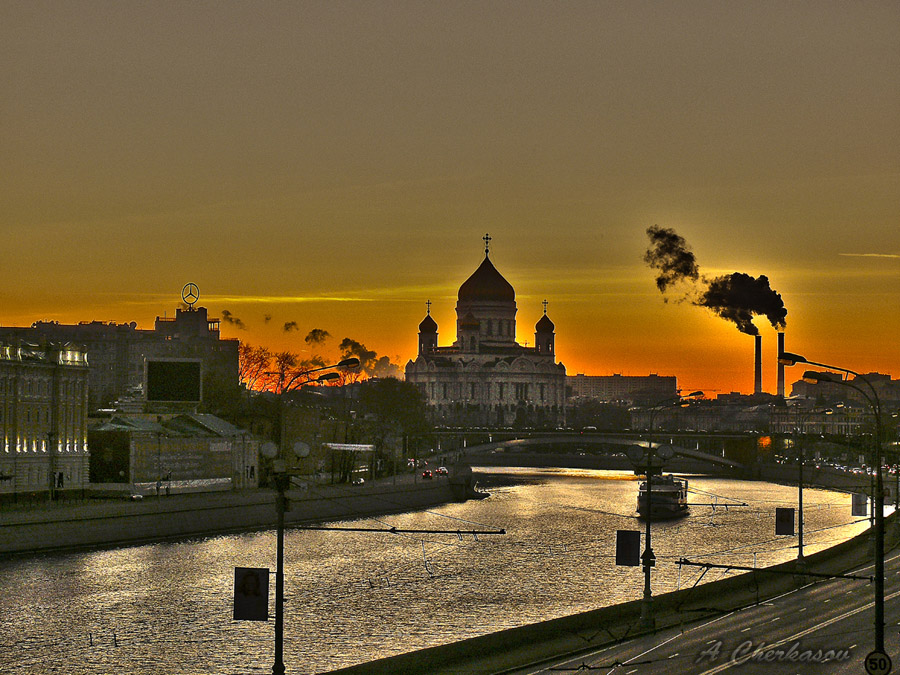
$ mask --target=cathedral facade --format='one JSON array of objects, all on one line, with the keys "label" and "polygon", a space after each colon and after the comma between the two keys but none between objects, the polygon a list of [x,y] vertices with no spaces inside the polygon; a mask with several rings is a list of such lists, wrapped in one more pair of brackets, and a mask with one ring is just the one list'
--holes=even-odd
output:
[{"label": "cathedral facade", "polygon": [[524,346],[516,342],[516,304],[514,287],[496,270],[489,257],[489,236],[485,235],[485,256],[479,267],[459,288],[456,309],[456,341],[450,346],[438,346],[438,326],[430,314],[430,301],[426,316],[419,325],[418,356],[406,364],[405,379],[418,386],[425,398],[434,424],[448,426],[530,427],[558,426],[565,423],[566,373],[564,365],[555,361],[555,326],[548,316],[544,300],[544,313],[536,323],[534,347]]}]

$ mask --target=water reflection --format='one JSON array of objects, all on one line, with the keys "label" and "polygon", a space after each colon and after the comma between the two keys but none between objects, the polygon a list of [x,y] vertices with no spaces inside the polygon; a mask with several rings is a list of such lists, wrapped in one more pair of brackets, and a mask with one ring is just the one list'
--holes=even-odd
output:
[{"label": "water reflection", "polygon": [[[637,484],[629,474],[600,470],[488,470],[498,483],[489,499],[359,522],[419,529],[461,529],[460,535],[399,535],[291,530],[286,537],[286,598],[285,661],[292,672],[322,672],[346,665],[637,598],[643,593],[641,569],[614,567],[615,530],[643,528],[634,516]],[[76,554],[42,556],[0,563],[0,670],[4,673],[270,673],[273,624],[231,621],[231,593],[234,566],[274,568],[275,534],[267,532]],[[744,565],[775,563],[796,557],[796,538],[774,536],[774,508],[795,505],[796,488],[722,479],[692,478],[693,502],[723,501],[724,496],[750,505],[739,509],[694,507],[689,518],[654,525],[654,547],[659,563],[653,574],[654,595],[692,583],[701,572],[673,564],[679,557]],[[805,489],[805,550],[807,554],[860,532],[867,525],[850,516],[850,496]],[[466,528],[505,527],[508,535],[475,537],[463,533]],[[718,579],[722,573],[708,572],[703,581]]]}]

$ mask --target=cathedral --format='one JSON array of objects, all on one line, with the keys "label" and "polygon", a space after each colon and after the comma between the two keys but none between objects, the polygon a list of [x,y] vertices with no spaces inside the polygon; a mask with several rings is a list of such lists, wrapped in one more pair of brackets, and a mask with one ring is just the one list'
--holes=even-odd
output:
[{"label": "cathedral", "polygon": [[438,326],[430,314],[430,300],[425,318],[419,325],[418,356],[406,364],[405,380],[418,386],[425,398],[434,424],[447,426],[538,427],[558,426],[565,423],[566,373],[564,365],[555,361],[555,326],[547,315],[547,303],[545,299],[543,314],[536,323],[534,347],[522,346],[516,342],[516,303],[514,287],[496,270],[489,257],[490,235],[485,235],[484,259],[476,270],[459,288],[456,309],[456,341],[450,346],[438,346]]}]

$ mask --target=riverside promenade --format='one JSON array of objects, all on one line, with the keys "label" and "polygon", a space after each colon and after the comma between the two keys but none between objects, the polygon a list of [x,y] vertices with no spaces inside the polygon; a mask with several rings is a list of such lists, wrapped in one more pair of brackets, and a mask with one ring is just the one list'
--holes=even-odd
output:
[{"label": "riverside promenade", "polygon": [[[275,527],[275,492],[267,487],[253,490],[149,496],[137,501],[103,499],[61,503],[47,502],[4,506],[0,511],[0,557],[4,556],[133,545],[165,540],[193,538],[238,532],[270,529]],[[286,525],[349,519],[419,509],[454,501],[447,478],[441,477],[428,481],[406,474],[356,486],[319,484],[289,491],[290,510],[285,513]]]}]

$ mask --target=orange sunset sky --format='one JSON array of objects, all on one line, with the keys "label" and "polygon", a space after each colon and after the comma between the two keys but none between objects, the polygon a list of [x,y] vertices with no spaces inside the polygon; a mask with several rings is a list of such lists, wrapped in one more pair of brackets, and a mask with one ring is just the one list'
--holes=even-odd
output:
[{"label": "orange sunset sky", "polygon": [[[483,233],[491,233],[491,259],[517,291],[519,341],[531,344],[544,297],[557,330],[557,353],[571,374],[676,375],[685,390],[753,391],[753,340],[705,309],[663,298],[643,257],[651,224],[672,228],[688,241],[704,274],[766,274],[787,307],[787,349],[827,363],[900,376],[900,10],[898,2],[531,2],[383,2],[49,2],[5,0],[0,6],[0,229],[4,238],[0,273],[0,324],[29,325],[36,320],[137,322],[144,329],[179,305],[181,286],[194,281],[213,316],[227,310],[247,326],[222,325],[225,337],[300,351],[306,331],[320,327],[339,340],[348,336],[402,364],[415,354],[417,325],[430,298],[442,346],[454,340],[456,290],[483,258]],[[762,317],[756,323],[764,337],[764,389],[775,391],[775,333]],[[789,384],[803,373],[789,368]]]}]

